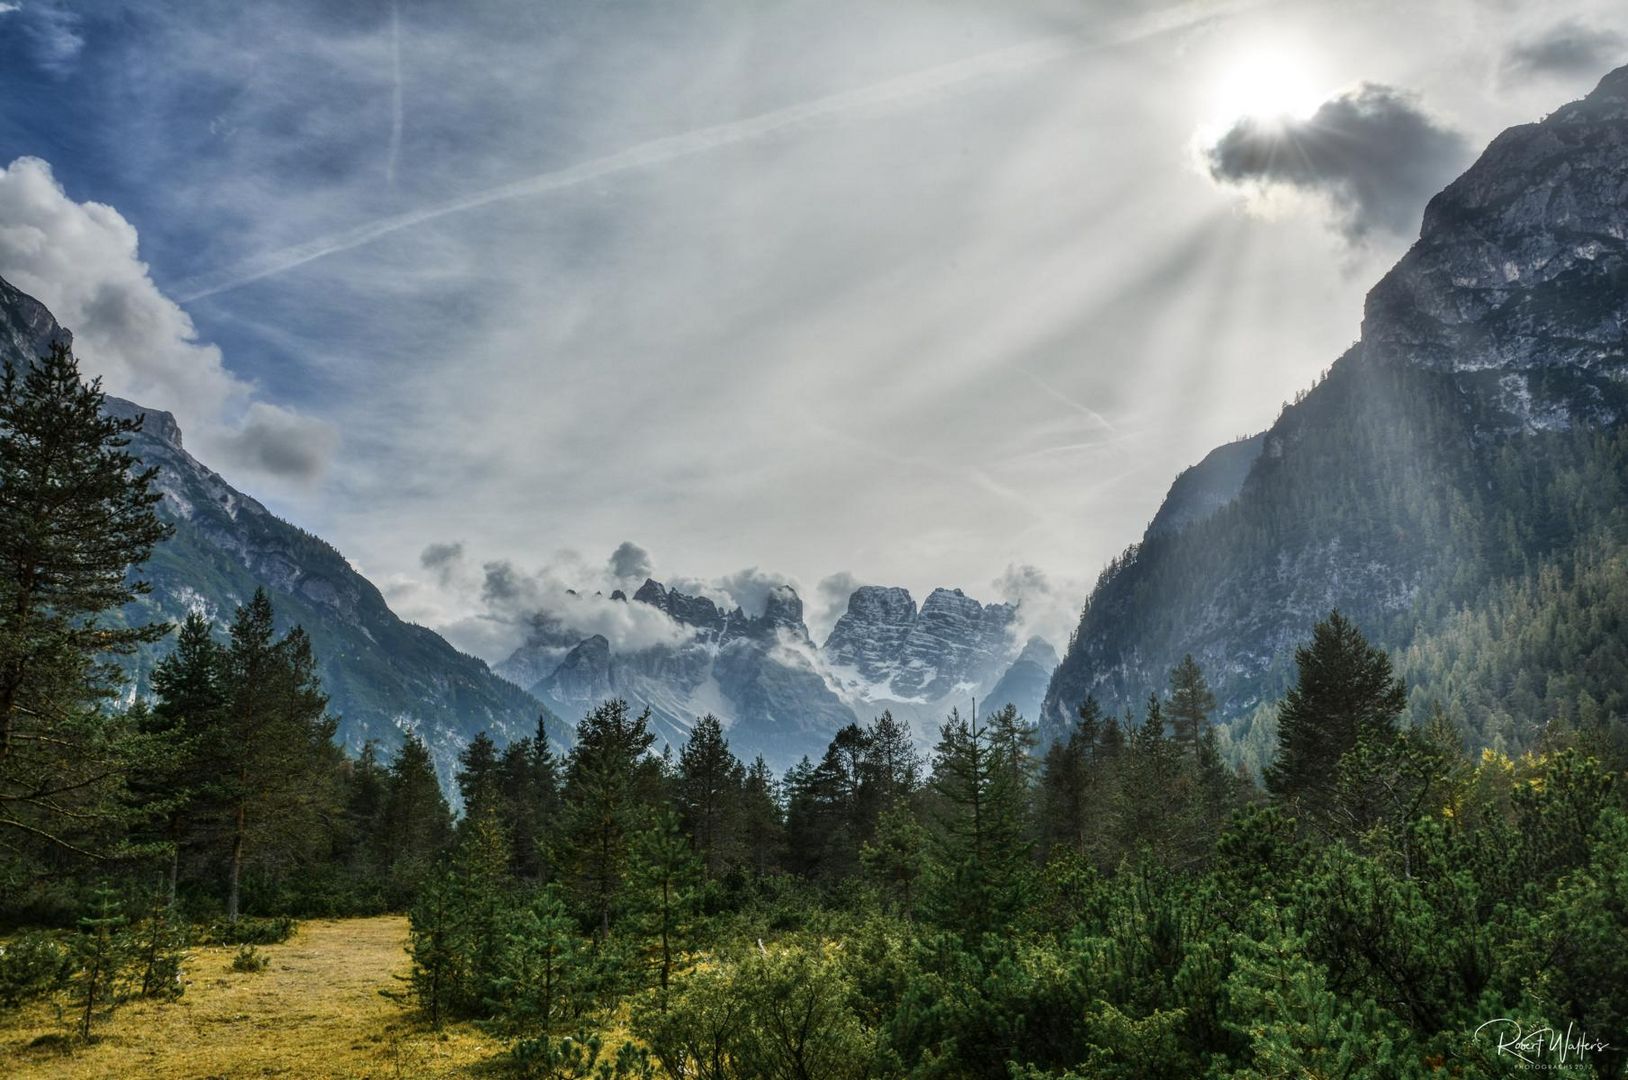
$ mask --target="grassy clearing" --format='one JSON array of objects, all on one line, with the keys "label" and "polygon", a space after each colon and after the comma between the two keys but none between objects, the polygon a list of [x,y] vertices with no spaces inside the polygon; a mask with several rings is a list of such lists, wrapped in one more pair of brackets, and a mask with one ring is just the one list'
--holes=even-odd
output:
[{"label": "grassy clearing", "polygon": [[236,946],[194,947],[185,969],[186,993],[173,1003],[130,1002],[97,1027],[93,1044],[79,1047],[62,1037],[68,1028],[50,1006],[35,1006],[0,1022],[0,1073],[13,1078],[207,1078],[270,1077],[331,1078],[457,1077],[475,1075],[502,1050],[495,1040],[469,1025],[449,1024],[439,1033],[429,1032],[411,1009],[378,993],[404,990],[406,922],[402,917],[306,921],[288,943],[260,947],[270,966],[257,974],[232,971]]}]

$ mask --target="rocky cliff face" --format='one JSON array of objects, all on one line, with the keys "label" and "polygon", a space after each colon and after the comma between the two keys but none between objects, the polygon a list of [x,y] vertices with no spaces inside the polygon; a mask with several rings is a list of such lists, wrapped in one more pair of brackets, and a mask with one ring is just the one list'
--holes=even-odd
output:
[{"label": "rocky cliff face", "polygon": [[1512,430],[1565,427],[1573,423],[1606,424],[1623,419],[1627,405],[1624,296],[1628,294],[1628,171],[1628,70],[1609,74],[1588,98],[1562,107],[1542,122],[1505,130],[1465,174],[1434,198],[1425,211],[1420,240],[1367,297],[1361,345],[1368,362],[1408,364],[1461,375],[1461,386],[1500,407]]},{"label": "rocky cliff face", "polygon": [[[1293,647],[1336,605],[1397,654],[1446,631],[1456,611],[1513,588],[1544,566],[1566,581],[1581,549],[1618,528],[1616,439],[1628,405],[1628,68],[1609,75],[1587,99],[1500,135],[1469,170],[1430,203],[1418,242],[1368,296],[1361,340],[1251,448],[1241,482],[1210,483],[1215,454],[1198,469],[1200,499],[1180,481],[1146,535],[1103,573],[1041,710],[1050,735],[1061,735],[1087,693],[1114,709],[1139,703],[1189,651],[1206,667],[1226,720],[1242,718],[1279,695],[1291,673]],[[1540,724],[1544,718],[1465,717],[1473,730]],[[1425,682],[1414,686],[1414,709],[1452,688]]]},{"label": "rocky cliff face", "polygon": [[991,685],[1016,653],[1010,630],[1017,610],[1010,604],[984,605],[957,589],[935,589],[918,611],[908,591],[898,588],[862,587],[850,597],[848,608],[838,620],[822,650],[824,658],[851,692],[861,700],[927,703],[937,701],[954,692],[968,693]]},{"label": "rocky cliff face", "polygon": [[[310,633],[333,712],[340,717],[339,739],[354,751],[370,738],[392,746],[406,730],[417,731],[430,746],[444,781],[449,781],[457,753],[474,734],[486,729],[501,741],[534,733],[542,706],[521,689],[493,675],[483,661],[461,653],[429,629],[402,622],[389,609],[381,594],[329,544],[283,521],[191,456],[183,447],[180,429],[170,414],[109,397],[106,411],[121,416],[145,415],[144,427],[131,446],[145,464],[158,467],[159,513],[177,527],[174,536],[158,548],[142,572],[154,585],[153,593],[126,612],[130,620],[178,620],[195,609],[222,626],[259,585],[268,588],[282,625],[300,624]],[[0,355],[22,364],[41,354],[53,339],[71,343],[71,335],[37,302],[0,279]],[[135,656],[129,664],[136,692],[144,692],[148,674],[170,645],[163,641]],[[551,718],[553,737],[563,741],[570,732]]]}]

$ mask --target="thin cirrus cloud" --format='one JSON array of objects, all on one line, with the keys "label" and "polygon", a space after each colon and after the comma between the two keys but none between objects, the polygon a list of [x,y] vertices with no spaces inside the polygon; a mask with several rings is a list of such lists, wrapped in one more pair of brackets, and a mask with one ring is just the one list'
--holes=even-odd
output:
[{"label": "thin cirrus cloud", "polygon": [[1469,142],[1462,134],[1424,109],[1417,96],[1394,87],[1366,82],[1324,101],[1309,117],[1242,117],[1203,151],[1211,177],[1222,184],[1258,189],[1286,189],[1320,198],[1331,212],[1333,223],[1349,241],[1356,242],[1378,232],[1404,237],[1416,230],[1425,202],[1470,159]]}]

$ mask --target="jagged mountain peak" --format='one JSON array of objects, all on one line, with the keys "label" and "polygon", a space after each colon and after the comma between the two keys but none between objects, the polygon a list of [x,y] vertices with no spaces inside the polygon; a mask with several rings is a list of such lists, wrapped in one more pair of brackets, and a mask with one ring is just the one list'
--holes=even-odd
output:
[{"label": "jagged mountain peak", "polygon": [[1502,414],[1508,429],[1562,428],[1577,422],[1610,422],[1628,410],[1623,384],[1628,355],[1620,298],[1628,288],[1628,75],[1628,67],[1609,74],[1589,97],[1561,108],[1542,121],[1510,128],[1497,137],[1470,167],[1427,204],[1419,240],[1367,295],[1358,355],[1368,362],[1409,364],[1459,374],[1466,395]]},{"label": "jagged mountain peak", "polygon": [[982,604],[958,588],[935,588],[918,609],[907,589],[867,585],[851,593],[846,610],[834,626],[821,652],[839,681],[856,700],[909,702],[923,705],[994,682],[1017,649],[1010,635],[1016,606],[1002,603]]}]

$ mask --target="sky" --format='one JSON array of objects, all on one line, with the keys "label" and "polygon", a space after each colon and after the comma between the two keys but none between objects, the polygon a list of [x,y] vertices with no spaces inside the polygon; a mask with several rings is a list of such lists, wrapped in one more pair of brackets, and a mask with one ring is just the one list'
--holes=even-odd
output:
[{"label": "sky", "polygon": [[981,600],[1021,600],[1024,626],[1061,646],[1098,570],[1142,531],[1176,474],[1221,443],[1262,429],[1358,336],[1363,294],[1414,238],[1425,202],[1505,126],[1536,120],[1628,60],[1628,12],[1618,3],[1478,0],[1265,2],[704,0],[372,0],[336,5],[315,0],[0,0],[0,274],[49,305],[111,392],[175,413],[196,456],[288,519],[334,542],[405,616],[496,662],[542,610],[633,647],[671,630],[618,620],[590,595],[654,577],[751,608],[778,582],[797,586],[818,641],[857,584],[959,587]]}]

